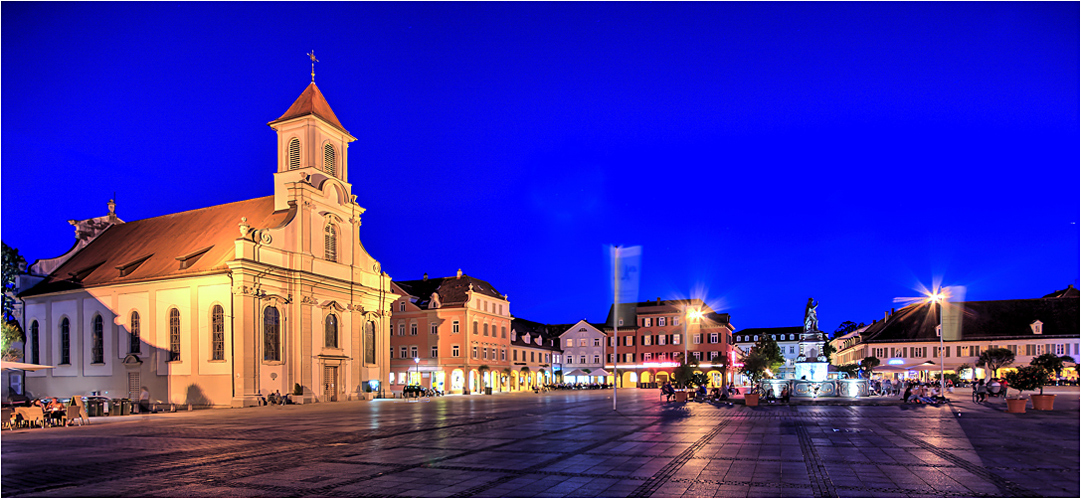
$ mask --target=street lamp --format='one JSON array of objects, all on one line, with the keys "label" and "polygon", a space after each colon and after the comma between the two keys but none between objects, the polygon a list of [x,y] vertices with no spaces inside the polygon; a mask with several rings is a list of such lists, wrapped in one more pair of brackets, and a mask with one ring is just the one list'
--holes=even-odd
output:
[{"label": "street lamp", "polygon": [[941,385],[940,392],[941,397],[945,397],[945,380],[944,349],[944,344],[942,326],[941,301],[945,299],[945,296],[941,290],[938,292],[934,292],[926,299],[933,304],[935,315],[936,313],[937,325],[936,330],[940,343],[940,347],[939,351],[941,364],[940,377]]},{"label": "street lamp", "polygon": [[698,319],[702,317],[701,309],[696,309],[688,310],[688,304],[685,303],[684,307],[683,342],[684,351],[683,358],[683,364],[690,364],[688,360],[687,346],[689,341],[688,336],[688,323],[693,319]]}]

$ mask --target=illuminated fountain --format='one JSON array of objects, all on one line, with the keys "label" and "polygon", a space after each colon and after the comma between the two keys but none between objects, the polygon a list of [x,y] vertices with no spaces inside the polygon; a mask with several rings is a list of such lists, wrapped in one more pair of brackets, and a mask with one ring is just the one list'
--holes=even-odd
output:
[{"label": "illuminated fountain", "polygon": [[827,340],[826,334],[818,330],[817,308],[819,304],[810,297],[805,311],[804,330],[800,335],[800,354],[795,361],[793,369],[781,371],[783,378],[764,380],[763,384],[773,390],[775,396],[779,396],[783,388],[788,387],[790,395],[794,397],[858,397],[870,394],[870,386],[866,379],[828,379],[829,364],[824,353],[824,347]]}]

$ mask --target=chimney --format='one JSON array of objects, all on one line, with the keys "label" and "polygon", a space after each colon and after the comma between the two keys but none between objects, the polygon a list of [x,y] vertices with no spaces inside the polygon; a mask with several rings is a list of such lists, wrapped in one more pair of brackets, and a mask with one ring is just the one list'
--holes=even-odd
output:
[{"label": "chimney", "polygon": [[657,305],[660,305],[661,301],[660,297],[657,297]]},{"label": "chimney", "polygon": [[461,268],[459,268],[457,272],[456,278],[461,278],[463,274]]},{"label": "chimney", "polygon": [[427,281],[428,280],[428,276],[427,273],[424,273],[423,276],[423,281]]},{"label": "chimney", "polygon": [[889,317],[890,312],[885,311],[884,314],[884,321],[886,321]]},{"label": "chimney", "polygon": [[895,312],[895,308],[892,308],[891,311],[892,316]]}]

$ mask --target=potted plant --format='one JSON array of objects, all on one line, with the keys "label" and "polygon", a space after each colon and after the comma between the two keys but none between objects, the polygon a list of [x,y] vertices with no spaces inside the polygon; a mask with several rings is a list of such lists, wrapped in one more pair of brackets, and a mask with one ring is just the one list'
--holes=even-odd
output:
[{"label": "potted plant", "polygon": [[1026,399],[1021,395],[1025,391],[1030,391],[1035,390],[1043,385],[1047,379],[1047,373],[1044,368],[1036,366],[1027,366],[1006,374],[1004,378],[1008,385],[1008,389],[1012,388],[1019,391],[1019,397],[1015,398],[1006,398],[1008,408],[1007,413],[1025,413]]},{"label": "potted plant", "polygon": [[[752,381],[753,388],[757,387],[768,371],[774,372],[785,360],[776,342],[769,335],[762,335],[755,345],[744,358],[744,365],[739,371]],[[757,406],[759,399],[759,394],[749,390],[745,397],[745,406]]]},{"label": "potted plant", "polygon": [[1053,410],[1055,395],[1053,394],[1045,395],[1042,388],[1051,380],[1058,378],[1060,372],[1063,368],[1065,362],[1073,362],[1073,358],[1069,356],[1057,356],[1048,352],[1032,359],[1030,365],[1043,369],[1047,375],[1051,375],[1051,377],[1046,379],[1040,386],[1040,394],[1030,396],[1035,410]]}]

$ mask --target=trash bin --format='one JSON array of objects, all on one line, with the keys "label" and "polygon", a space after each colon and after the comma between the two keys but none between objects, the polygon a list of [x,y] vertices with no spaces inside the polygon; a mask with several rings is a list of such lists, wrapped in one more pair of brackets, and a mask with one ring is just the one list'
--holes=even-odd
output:
[{"label": "trash bin", "polygon": [[88,397],[86,400],[86,406],[89,417],[99,417],[105,414],[104,408],[107,403],[107,399],[102,397]]},{"label": "trash bin", "polygon": [[122,400],[118,398],[112,399],[109,403],[109,414],[118,416],[122,414]]},{"label": "trash bin", "polygon": [[130,415],[132,410],[132,401],[126,398],[121,398],[121,411],[120,415]]},{"label": "trash bin", "polygon": [[486,387],[485,390],[485,394],[488,395],[492,395],[492,388],[490,387]]}]

